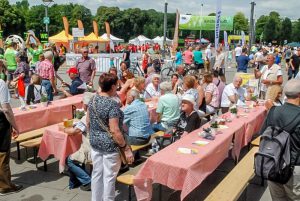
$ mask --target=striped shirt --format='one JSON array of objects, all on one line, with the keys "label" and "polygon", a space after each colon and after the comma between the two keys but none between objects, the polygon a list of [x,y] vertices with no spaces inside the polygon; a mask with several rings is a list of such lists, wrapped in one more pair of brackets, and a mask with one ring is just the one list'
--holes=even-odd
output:
[{"label": "striped shirt", "polygon": [[47,59],[46,59],[39,64],[38,72],[39,76],[43,79],[49,79],[49,80],[54,78],[55,75],[54,68],[53,64]]}]

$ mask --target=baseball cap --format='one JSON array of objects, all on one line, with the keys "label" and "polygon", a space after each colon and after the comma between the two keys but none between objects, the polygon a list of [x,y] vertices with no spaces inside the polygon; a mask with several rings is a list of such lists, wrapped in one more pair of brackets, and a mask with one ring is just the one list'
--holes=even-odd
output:
[{"label": "baseball cap", "polygon": [[194,97],[192,95],[188,94],[187,94],[182,97],[182,101],[187,101],[191,103],[193,104],[191,105],[195,106],[196,103]]},{"label": "baseball cap", "polygon": [[76,67],[70,67],[67,71],[68,74],[73,73],[74,74],[78,74],[78,71]]}]

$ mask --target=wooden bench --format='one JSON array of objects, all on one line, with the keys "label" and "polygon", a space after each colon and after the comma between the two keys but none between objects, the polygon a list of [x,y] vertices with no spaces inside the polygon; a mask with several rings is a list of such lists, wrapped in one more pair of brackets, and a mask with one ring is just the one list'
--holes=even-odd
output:
[{"label": "wooden bench", "polygon": [[12,140],[16,142],[17,148],[17,157],[19,161],[20,159],[20,143],[23,142],[36,138],[37,138],[43,135],[44,131],[45,128],[41,128],[39,129],[23,133],[18,136],[18,138]]},{"label": "wooden bench", "polygon": [[156,137],[165,135],[164,134],[164,132],[163,131],[159,131],[151,135],[151,138],[147,144],[141,145],[131,145],[131,148],[133,152],[135,152],[145,148],[151,146],[153,141],[155,138]]},{"label": "wooden bench", "polygon": [[141,163],[141,164],[133,168],[131,168],[126,172],[122,174],[117,177],[117,181],[128,186],[128,200],[131,201],[131,193],[133,185],[133,181],[134,177],[140,169],[142,167],[143,163]]},{"label": "wooden bench", "polygon": [[[26,147],[26,159],[27,157],[27,148],[33,148],[33,152],[34,160],[36,166],[38,169],[37,164],[37,159],[38,149],[41,143],[42,139],[42,137],[38,137],[38,138],[31,139],[20,143],[20,146],[24,147],[25,149]],[[45,162],[44,164],[44,170],[45,168]]]},{"label": "wooden bench", "polygon": [[253,147],[246,155],[231,171],[206,198],[205,201],[233,201],[237,200],[249,184],[249,180],[251,180],[254,176],[255,175],[253,167],[254,161],[254,154],[258,151],[258,147]]},{"label": "wooden bench", "polygon": [[260,142],[260,138],[262,138],[260,136],[258,137],[251,142],[251,145],[254,146],[259,146]]}]

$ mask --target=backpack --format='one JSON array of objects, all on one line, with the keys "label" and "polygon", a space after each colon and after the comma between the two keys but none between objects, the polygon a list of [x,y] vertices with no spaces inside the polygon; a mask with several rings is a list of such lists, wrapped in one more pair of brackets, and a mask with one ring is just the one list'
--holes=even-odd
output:
[{"label": "backpack", "polygon": [[[275,182],[279,183],[284,184],[288,182],[293,173],[294,166],[291,162],[290,141],[290,136],[292,133],[287,132],[285,129],[294,122],[297,118],[299,114],[297,114],[290,123],[285,126],[281,128],[277,126],[272,125],[268,126],[261,136],[260,144],[259,147],[259,151],[255,154],[254,158],[254,162],[255,174],[263,179],[266,179]],[[271,118],[274,117],[276,106],[274,110],[273,110]],[[294,131],[294,128],[291,130]]]}]

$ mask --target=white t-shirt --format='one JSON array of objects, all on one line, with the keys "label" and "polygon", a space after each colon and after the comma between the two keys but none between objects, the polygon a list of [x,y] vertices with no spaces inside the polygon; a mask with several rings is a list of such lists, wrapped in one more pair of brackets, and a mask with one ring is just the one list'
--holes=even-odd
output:
[{"label": "white t-shirt", "polygon": [[229,107],[231,106],[231,102],[229,98],[229,96],[234,96],[232,95],[238,96],[238,100],[237,104],[242,106],[245,100],[246,95],[247,97],[247,93],[245,89],[241,87],[240,86],[237,90],[234,86],[232,82],[231,84],[226,85],[223,91],[221,102],[221,107]]},{"label": "white t-shirt", "polygon": [[240,56],[242,53],[242,48],[240,47],[236,47],[235,50],[235,56]]},{"label": "white t-shirt", "polygon": [[[264,80],[272,80],[276,81],[278,77],[278,76],[282,76],[283,74],[281,68],[281,67],[276,64],[273,64],[271,68],[268,68],[268,65],[263,66],[260,72],[262,73],[261,80],[261,81]],[[266,87],[268,86],[262,83],[260,83],[261,86],[260,91],[266,92],[268,87]],[[273,72],[275,67],[279,68],[278,69],[275,73]]]},{"label": "white t-shirt", "polygon": [[205,51],[206,57],[207,60],[207,57],[210,62],[212,55],[211,49],[207,48]]},{"label": "white t-shirt", "polygon": [[223,53],[219,53],[221,54],[217,54],[216,57],[215,64],[214,65],[214,69],[218,68],[216,67],[221,68],[225,68],[223,61],[225,62],[225,54]]},{"label": "white t-shirt", "polygon": [[[10,95],[7,85],[6,86],[5,80],[4,82],[1,78],[0,80],[0,104],[2,104],[10,103]],[[1,108],[1,105],[0,106]]]},{"label": "white t-shirt", "polygon": [[146,99],[154,97],[159,97],[161,94],[160,89],[158,86],[158,90],[156,90],[153,84],[154,83],[150,83],[146,88],[145,90],[144,97]]}]

